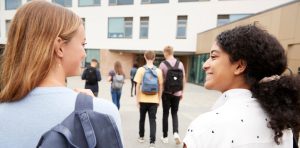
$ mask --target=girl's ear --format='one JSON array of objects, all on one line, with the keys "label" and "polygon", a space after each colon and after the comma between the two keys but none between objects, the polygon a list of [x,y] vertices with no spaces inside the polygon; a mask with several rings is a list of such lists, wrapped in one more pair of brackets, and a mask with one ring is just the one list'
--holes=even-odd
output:
[{"label": "girl's ear", "polygon": [[55,54],[58,56],[56,57],[62,58],[63,56],[63,47],[64,41],[59,37],[57,37],[54,42]]},{"label": "girl's ear", "polygon": [[236,62],[236,66],[237,65],[235,70],[234,73],[235,75],[239,75],[243,73],[246,69],[247,65],[246,61],[242,60],[240,60]]}]

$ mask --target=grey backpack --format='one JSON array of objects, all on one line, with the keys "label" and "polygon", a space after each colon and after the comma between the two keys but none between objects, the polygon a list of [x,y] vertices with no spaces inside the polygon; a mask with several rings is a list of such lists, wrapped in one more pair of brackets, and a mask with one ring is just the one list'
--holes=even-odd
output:
[{"label": "grey backpack", "polygon": [[75,109],[63,122],[57,125],[50,130],[43,134],[38,143],[37,147],[40,148],[102,148],[123,148],[122,142],[115,122],[109,115],[93,111],[93,98],[90,96],[80,93],[79,93],[76,100]]},{"label": "grey backpack", "polygon": [[111,84],[112,89],[119,89],[117,90],[122,89],[122,87],[124,83],[124,75],[121,75],[115,74],[112,79],[112,86]]}]

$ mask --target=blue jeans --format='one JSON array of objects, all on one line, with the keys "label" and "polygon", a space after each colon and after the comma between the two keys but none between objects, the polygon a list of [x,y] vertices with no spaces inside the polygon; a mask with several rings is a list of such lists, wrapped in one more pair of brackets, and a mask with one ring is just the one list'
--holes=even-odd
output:
[{"label": "blue jeans", "polygon": [[120,108],[120,104],[121,90],[113,90],[112,88],[111,92],[112,98],[113,103],[117,106],[118,110]]}]

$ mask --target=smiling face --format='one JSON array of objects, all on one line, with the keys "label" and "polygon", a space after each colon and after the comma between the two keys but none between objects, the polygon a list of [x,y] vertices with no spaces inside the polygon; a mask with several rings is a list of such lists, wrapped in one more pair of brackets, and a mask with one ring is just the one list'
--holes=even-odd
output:
[{"label": "smiling face", "polygon": [[64,69],[66,77],[67,76],[72,76],[79,75],[80,73],[81,67],[81,63],[86,56],[85,49],[84,51],[85,39],[85,33],[83,25],[81,25],[78,29],[76,33],[69,42],[64,44],[62,47],[64,56],[63,55],[62,61],[62,65]]},{"label": "smiling face", "polygon": [[242,66],[240,64],[242,63],[238,62],[232,63],[231,64],[229,55],[225,52],[215,43],[211,46],[210,57],[203,65],[203,68],[206,73],[206,78],[205,82],[204,87],[208,89],[217,90],[223,92],[236,87],[239,87],[239,81],[244,80],[240,78],[244,77],[241,75],[244,70]]}]

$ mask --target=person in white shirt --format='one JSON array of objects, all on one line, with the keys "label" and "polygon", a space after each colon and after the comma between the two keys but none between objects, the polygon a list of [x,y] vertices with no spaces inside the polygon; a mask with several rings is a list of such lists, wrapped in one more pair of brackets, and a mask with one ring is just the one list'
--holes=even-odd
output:
[{"label": "person in white shirt", "polygon": [[205,113],[196,118],[190,125],[184,139],[184,148],[293,148],[293,134],[292,130],[299,132],[300,118],[300,78],[296,76],[281,76],[287,67],[287,58],[284,50],[276,38],[265,31],[254,25],[238,26],[233,29],[223,32],[217,36],[216,41],[211,47],[210,58],[204,63],[203,68],[206,73],[206,79],[204,87],[213,90],[217,90],[223,93],[217,101],[210,112]]}]

